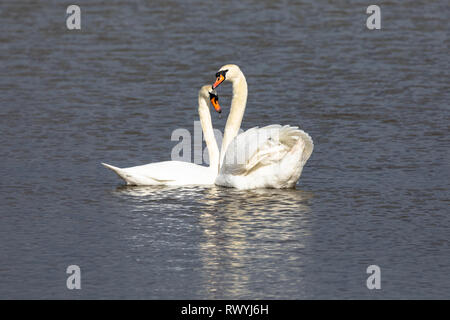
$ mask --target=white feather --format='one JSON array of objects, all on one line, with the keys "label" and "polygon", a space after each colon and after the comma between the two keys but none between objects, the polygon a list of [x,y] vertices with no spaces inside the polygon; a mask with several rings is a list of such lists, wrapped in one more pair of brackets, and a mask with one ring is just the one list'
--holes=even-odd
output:
[{"label": "white feather", "polygon": [[227,150],[216,181],[218,185],[242,189],[261,188],[289,188],[294,187],[301,174],[304,165],[311,155],[314,146],[311,137],[306,133],[297,127],[276,125],[272,125],[261,128],[254,127],[235,137],[230,144]]}]

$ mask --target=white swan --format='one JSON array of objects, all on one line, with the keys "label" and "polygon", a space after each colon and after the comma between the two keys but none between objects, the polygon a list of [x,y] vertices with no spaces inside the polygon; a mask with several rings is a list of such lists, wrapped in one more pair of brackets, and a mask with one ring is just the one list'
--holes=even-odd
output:
[{"label": "white swan", "polygon": [[256,127],[237,135],[243,118],[247,99],[247,83],[244,75],[237,65],[225,65],[216,73],[216,81],[213,85],[213,90],[224,81],[232,81],[233,89],[233,95],[230,113],[227,121],[221,148],[219,173],[215,181],[217,185],[242,189],[265,188],[293,188],[300,177],[303,167],[313,151],[313,141],[309,135],[296,127],[289,126],[273,125],[260,128]]},{"label": "white swan", "polygon": [[210,163],[209,167],[199,165],[187,162],[177,161],[167,161],[126,168],[120,168],[104,163],[101,164],[113,171],[120,177],[125,180],[128,185],[213,185],[218,172],[219,160],[219,150],[214,135],[209,108],[209,101],[212,103],[217,112],[221,112],[218,102],[218,98],[214,90],[211,89],[211,85],[205,85],[200,89],[198,97],[198,110],[201,124],[209,155]]}]

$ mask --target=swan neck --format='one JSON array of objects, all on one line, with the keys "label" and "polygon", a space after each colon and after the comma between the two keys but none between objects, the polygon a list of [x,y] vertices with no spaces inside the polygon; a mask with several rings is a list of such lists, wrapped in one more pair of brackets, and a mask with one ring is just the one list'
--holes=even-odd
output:
[{"label": "swan neck", "polygon": [[243,118],[246,106],[248,91],[247,83],[245,77],[241,71],[239,76],[232,81],[233,89],[233,95],[231,104],[230,113],[227,120],[220,154],[220,162],[222,163],[225,156],[226,151],[229,145],[234,138],[239,132]]},{"label": "swan neck", "polygon": [[219,155],[220,157],[218,146],[214,134],[211,117],[210,110],[208,103],[204,97],[199,97],[199,104],[198,109],[200,121],[206,145],[208,149],[209,161],[210,162],[209,167],[217,172],[219,167]]}]

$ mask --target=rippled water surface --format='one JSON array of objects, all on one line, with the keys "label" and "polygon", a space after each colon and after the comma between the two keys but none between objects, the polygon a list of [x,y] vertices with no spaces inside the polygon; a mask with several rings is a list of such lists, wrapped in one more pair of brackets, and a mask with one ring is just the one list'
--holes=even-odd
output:
[{"label": "rippled water surface", "polygon": [[[369,31],[365,26],[367,1],[290,1],[76,1],[82,11],[82,31],[68,31],[65,24],[66,3],[59,1],[38,2],[2,0],[0,9],[0,298],[189,298],[210,299],[399,298],[450,298],[449,135],[449,7],[447,1],[389,1],[381,3],[383,30]],[[103,161],[123,167],[170,159],[171,151],[178,141],[171,141],[171,131],[181,127],[193,132],[197,113],[197,91],[204,84],[212,82],[215,71],[226,63],[238,63],[247,77],[250,92],[243,128],[276,123],[298,125],[312,136],[316,146],[295,190],[264,190],[242,191],[217,187],[150,188],[125,186],[118,178],[99,164]],[[370,291],[366,287],[366,268],[373,263],[381,267],[383,289]],[[66,266],[74,264],[81,266],[82,290],[66,290]],[[227,112],[231,97],[231,85],[225,84],[220,89],[222,106]],[[213,114],[214,127],[223,129],[226,117]]]}]

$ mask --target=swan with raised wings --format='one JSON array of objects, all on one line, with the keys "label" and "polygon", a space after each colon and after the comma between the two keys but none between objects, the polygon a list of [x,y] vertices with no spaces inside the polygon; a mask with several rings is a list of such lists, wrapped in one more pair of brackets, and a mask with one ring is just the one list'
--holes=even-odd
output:
[{"label": "swan with raised wings", "polygon": [[166,161],[137,166],[126,168],[120,168],[104,163],[101,164],[113,171],[129,185],[210,185],[214,184],[218,172],[219,160],[219,150],[214,135],[209,108],[209,102],[213,105],[216,111],[220,113],[221,111],[215,91],[211,89],[211,85],[205,85],[200,89],[198,97],[198,111],[203,132],[208,151],[210,162],[209,167],[181,161]]},{"label": "swan with raised wings", "polygon": [[311,137],[305,132],[297,127],[276,125],[272,125],[260,128],[256,127],[248,130],[238,135],[246,106],[248,90],[245,76],[237,65],[229,64],[220,68],[216,75],[216,81],[211,88],[216,89],[222,82],[227,81],[231,82],[233,87],[233,95],[230,112],[226,125],[222,142],[220,156],[219,173],[215,181],[217,185],[242,189],[265,188],[294,188],[299,178],[305,164],[312,152],[314,146]]}]

